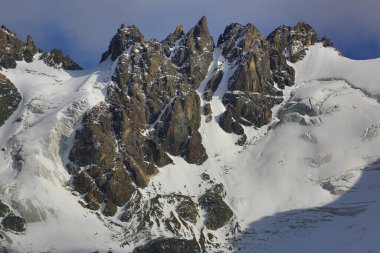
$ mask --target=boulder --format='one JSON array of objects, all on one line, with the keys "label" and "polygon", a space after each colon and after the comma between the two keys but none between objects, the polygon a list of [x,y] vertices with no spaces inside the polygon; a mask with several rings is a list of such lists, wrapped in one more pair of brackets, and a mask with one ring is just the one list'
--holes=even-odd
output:
[{"label": "boulder", "polygon": [[223,198],[225,194],[224,188],[220,185],[216,185],[215,187],[206,191],[206,193],[199,198],[199,202],[203,209],[205,209],[207,213],[207,218],[205,222],[205,227],[211,230],[216,230],[224,226],[230,221],[233,216],[233,212],[229,206],[224,202]]},{"label": "boulder", "polygon": [[25,221],[24,219],[18,216],[17,217],[14,213],[10,213],[2,220],[1,224],[4,229],[9,230],[16,232],[23,232],[26,230],[26,226]]}]

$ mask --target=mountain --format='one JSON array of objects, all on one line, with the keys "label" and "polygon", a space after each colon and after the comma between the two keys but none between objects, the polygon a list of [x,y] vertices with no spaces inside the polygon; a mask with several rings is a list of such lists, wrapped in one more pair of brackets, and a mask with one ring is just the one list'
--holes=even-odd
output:
[{"label": "mountain", "polygon": [[309,25],[301,22],[292,27],[280,26],[266,37],[253,25],[229,24],[215,42],[210,34],[206,18],[202,17],[188,32],[180,25],[163,41],[147,40],[137,27],[121,25],[95,68],[84,71],[70,58],[57,49],[47,52],[38,49],[29,35],[25,44],[5,26],[0,28],[0,142],[2,154],[0,158],[0,250],[7,252],[244,252],[374,252],[380,246],[376,237],[380,230],[378,219],[380,182],[379,164],[380,94],[379,59],[356,61],[345,58],[327,37],[318,40],[317,32]]}]

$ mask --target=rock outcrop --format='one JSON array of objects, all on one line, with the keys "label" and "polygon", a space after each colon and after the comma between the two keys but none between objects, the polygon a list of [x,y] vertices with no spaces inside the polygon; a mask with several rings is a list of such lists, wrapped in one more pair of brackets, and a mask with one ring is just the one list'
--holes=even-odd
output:
[{"label": "rock outcrop", "polygon": [[[243,135],[238,144],[242,145],[245,141],[244,128],[240,125],[260,127],[268,123],[271,118],[271,108],[276,104],[282,101],[282,92],[277,90],[273,85],[274,81],[272,73],[276,71],[280,72],[283,65],[288,67],[285,61],[272,67],[271,60],[273,57],[280,62],[279,55],[271,55],[271,46],[265,37],[263,37],[256,27],[251,24],[244,26],[235,23],[227,26],[224,32],[218,39],[218,46],[222,51],[223,56],[237,67],[233,75],[228,81],[228,90],[223,97],[223,103],[226,109],[225,113],[220,117],[219,122],[220,126],[227,132]],[[220,78],[221,73],[217,72],[210,82],[212,83]],[[213,89],[207,90],[207,94],[212,93]],[[214,83],[209,87],[215,87]],[[291,80],[288,85],[292,85]]]},{"label": "rock outcrop", "polygon": [[313,28],[309,25],[303,22],[299,22],[294,27],[286,26],[281,26],[276,29],[270,34],[268,36],[268,41],[272,44],[274,49],[281,53],[289,60],[294,63],[295,62],[302,59],[304,56],[308,46],[315,44],[318,40],[317,38],[317,34]]},{"label": "rock outcrop", "polygon": [[24,232],[26,228],[25,221],[24,219],[12,213],[10,213],[2,220],[1,224],[4,229],[13,231],[14,232]]},{"label": "rock outcrop", "polygon": [[205,194],[200,197],[199,202],[203,209],[205,209],[207,213],[207,219],[205,223],[206,228],[212,230],[216,230],[224,226],[230,221],[233,216],[233,212],[229,206],[225,203],[223,199],[225,196],[225,191],[223,185],[219,184],[208,190],[207,190]]},{"label": "rock outcrop", "polygon": [[4,75],[0,74],[0,126],[4,124],[4,123],[18,107],[19,104],[22,98],[20,93],[18,92],[16,88]]},{"label": "rock outcrop", "polygon": [[61,50],[55,48],[49,52],[44,52],[41,56],[40,58],[49,66],[56,68],[61,68],[67,70],[82,70],[82,68],[76,63],[67,55],[65,56]]},{"label": "rock outcrop", "polygon": [[106,60],[110,57],[112,61],[116,60],[117,57],[121,55],[124,51],[135,43],[138,42],[145,41],[144,37],[136,26],[130,26],[126,27],[123,23],[119,29],[118,29],[117,33],[112,39],[109,46],[108,50],[102,55],[100,63]]},{"label": "rock outcrop", "polygon": [[38,49],[30,35],[28,35],[25,43],[18,38],[16,33],[13,32],[3,25],[0,29],[0,66],[7,69],[11,68],[15,68],[17,64],[16,62],[24,60],[29,63],[33,61],[34,56],[38,53],[42,53],[40,58],[45,61],[46,64],[53,67],[60,68],[67,70],[81,70],[82,68],[69,57],[64,55],[60,50],[54,49],[50,52],[44,52],[40,49]]},{"label": "rock outcrop", "polygon": [[[189,32],[185,35],[181,34],[181,30],[176,29],[176,31],[166,39],[163,43],[166,52],[171,51],[170,57],[172,61],[183,75],[186,77],[188,83],[197,88],[208,72],[208,68],[213,58],[214,43],[208,29],[206,17],[202,17],[196,25],[195,27],[191,28]],[[175,45],[173,42],[175,38],[178,38]]]},{"label": "rock outcrop", "polygon": [[186,253],[198,253],[202,252],[197,241],[195,240],[189,240],[174,238],[161,238],[163,239],[158,239],[151,241],[145,245],[137,248],[132,252],[135,253],[179,253],[177,252]]},{"label": "rock outcrop", "polygon": [[[16,68],[16,61],[24,60],[24,52],[27,56],[25,59],[27,61],[31,60],[30,55],[34,52],[29,50],[31,47],[26,46],[22,41],[18,39],[17,35],[4,26],[1,26],[0,31],[0,67],[7,68]],[[28,43],[31,44],[31,36]]]},{"label": "rock outcrop", "polygon": [[21,217],[14,214],[11,210],[9,206],[5,204],[0,200],[0,218],[2,218],[1,224],[0,228],[13,232],[18,232],[16,233],[24,232],[26,228],[26,224],[25,220]]},{"label": "rock outcrop", "polygon": [[[106,102],[94,108],[85,115],[82,122],[83,128],[77,131],[75,138],[75,143],[70,156],[71,163],[69,166],[74,178],[81,177],[79,168],[91,168],[95,177],[89,176],[97,182],[108,174],[110,170],[119,172],[117,184],[122,187],[111,189],[96,183],[96,189],[86,188],[84,192],[94,191],[99,192],[116,205],[121,206],[127,202],[132,194],[124,194],[122,199],[108,196],[114,191],[123,190],[133,194],[133,185],[145,188],[151,176],[157,174],[159,168],[172,162],[167,153],[176,156],[182,156],[188,163],[201,164],[207,159],[206,151],[202,144],[202,140],[199,130],[201,117],[200,98],[194,89],[204,77],[206,73],[199,74],[200,69],[191,67],[186,70],[177,68],[180,53],[174,51],[175,57],[168,57],[165,52],[171,41],[175,44],[181,44],[177,40],[184,40],[181,49],[190,51],[184,54],[183,64],[191,63],[190,65],[209,64],[212,59],[213,44],[203,17],[199,23],[184,36],[179,28],[162,43],[155,40],[147,41],[135,26],[120,27],[111,42],[108,51],[104,53],[101,60],[111,59],[117,61],[117,65],[113,78],[114,84],[109,87]],[[94,209],[98,209],[104,198],[96,198],[97,205],[90,205]],[[74,181],[74,189],[82,188],[82,180]],[[209,47],[210,51],[209,57],[202,54],[203,47]],[[196,39],[203,36],[205,39]],[[199,53],[193,54],[193,50]],[[194,79],[189,77],[198,76]]]}]

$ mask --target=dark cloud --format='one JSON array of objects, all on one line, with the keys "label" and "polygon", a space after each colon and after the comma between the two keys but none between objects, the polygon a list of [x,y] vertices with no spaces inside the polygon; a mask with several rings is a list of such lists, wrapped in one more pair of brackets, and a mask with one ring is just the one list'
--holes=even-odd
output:
[{"label": "dark cloud", "polygon": [[335,43],[347,56],[360,59],[380,57],[380,34],[378,26],[380,22],[380,0],[374,0],[236,0],[232,1],[228,0],[143,0],[68,0],[62,1],[40,0],[27,1],[21,0],[8,0],[8,3],[3,3],[0,10],[1,22],[16,32],[24,39],[28,33],[32,35],[39,46],[46,50],[58,47],[62,49],[84,66],[93,66],[98,62],[101,52],[107,48],[109,41],[121,23],[136,24],[146,37],[162,39],[173,30],[177,24],[183,24],[187,29],[195,24],[202,15],[207,16],[210,29],[215,38],[221,33],[226,25],[232,22],[253,23],[266,35],[279,25],[284,24],[294,25],[298,21],[305,21],[311,24],[320,35],[326,35],[332,38]]}]

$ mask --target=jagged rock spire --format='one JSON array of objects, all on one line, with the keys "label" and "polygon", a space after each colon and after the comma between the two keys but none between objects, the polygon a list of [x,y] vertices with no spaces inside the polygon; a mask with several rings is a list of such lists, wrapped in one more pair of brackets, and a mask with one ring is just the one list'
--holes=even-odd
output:
[{"label": "jagged rock spire", "polygon": [[176,48],[173,49],[172,62],[180,68],[182,73],[187,76],[188,82],[194,86],[194,87],[198,87],[201,81],[203,80],[207,73],[208,67],[212,60],[212,56],[214,48],[214,43],[212,37],[209,32],[206,18],[202,17],[193,28],[192,27],[181,40]]},{"label": "jagged rock spire", "polygon": [[102,55],[100,63],[106,60],[111,56],[111,60],[114,60],[124,52],[128,47],[132,46],[135,42],[146,41],[144,37],[136,26],[132,25],[133,26],[127,26],[126,28],[125,24],[122,24],[115,35],[110,42],[108,50]]},{"label": "jagged rock spire", "polygon": [[24,44],[21,40],[17,38],[16,34],[10,31],[7,27],[1,25],[0,34],[0,66],[6,68],[15,68],[16,66],[16,61],[20,61],[23,60],[23,56]]},{"label": "jagged rock spire", "polygon": [[29,36],[28,34],[27,38],[27,42],[25,44],[25,49],[23,55],[24,53],[24,58],[26,62],[31,62],[33,60],[33,56],[38,52],[38,49],[35,44],[30,34]]}]

